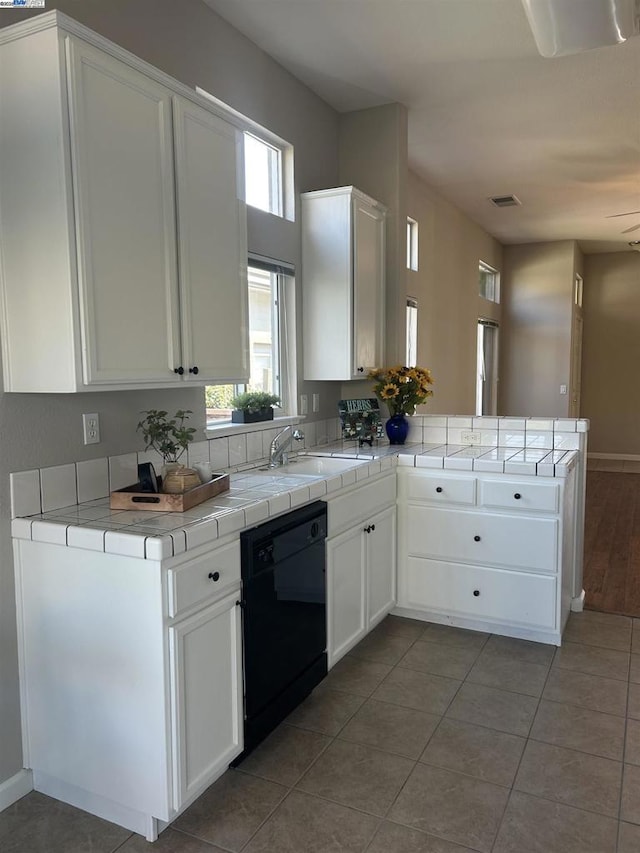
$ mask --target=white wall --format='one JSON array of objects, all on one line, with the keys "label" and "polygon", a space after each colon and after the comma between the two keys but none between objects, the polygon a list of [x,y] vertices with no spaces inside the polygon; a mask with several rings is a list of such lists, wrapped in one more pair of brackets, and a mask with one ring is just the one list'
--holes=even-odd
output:
[{"label": "white wall", "polygon": [[[46,12],[56,7],[190,86],[199,86],[295,145],[296,193],[335,185],[338,173],[338,114],[269,57],[215,14],[199,0],[47,0]],[[0,431],[3,441],[0,474],[0,783],[15,774],[22,766],[20,738],[13,574],[9,520],[9,472],[121,453],[143,447],[134,430],[141,408],[193,409],[192,423],[204,427],[204,400],[201,390],[172,391],[106,393],[59,396],[4,394],[0,397]],[[249,250],[272,255],[300,265],[299,224],[279,220],[257,211],[249,212]],[[101,416],[102,443],[85,449],[82,442],[80,413],[97,410]],[[320,392],[324,405],[318,417],[335,417],[339,389],[324,383],[306,383],[299,390]],[[0,27],[27,19],[30,13],[2,9]]]}]

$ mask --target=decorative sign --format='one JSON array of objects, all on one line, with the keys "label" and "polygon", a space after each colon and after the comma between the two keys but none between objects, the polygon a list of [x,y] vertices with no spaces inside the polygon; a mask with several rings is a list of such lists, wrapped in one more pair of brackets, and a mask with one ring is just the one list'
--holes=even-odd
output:
[{"label": "decorative sign", "polygon": [[374,440],[381,438],[383,434],[378,401],[374,398],[339,400],[338,409],[342,426],[342,440],[357,440],[360,446],[367,442],[371,447]]}]

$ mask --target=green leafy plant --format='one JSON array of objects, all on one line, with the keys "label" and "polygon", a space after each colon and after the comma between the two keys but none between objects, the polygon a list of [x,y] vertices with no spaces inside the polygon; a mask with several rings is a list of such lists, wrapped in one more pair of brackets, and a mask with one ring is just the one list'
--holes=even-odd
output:
[{"label": "green leafy plant", "polygon": [[165,462],[177,462],[187,448],[196,433],[196,429],[192,427],[186,427],[185,422],[193,411],[189,410],[178,410],[173,417],[169,418],[166,411],[153,409],[141,412],[147,416],[137,424],[137,431],[141,431],[145,442],[145,450],[153,449],[162,455]]},{"label": "green leafy plant", "polygon": [[251,413],[255,413],[273,406],[278,406],[282,400],[278,395],[274,395],[267,392],[257,391],[247,391],[236,396],[230,401],[234,409]]}]

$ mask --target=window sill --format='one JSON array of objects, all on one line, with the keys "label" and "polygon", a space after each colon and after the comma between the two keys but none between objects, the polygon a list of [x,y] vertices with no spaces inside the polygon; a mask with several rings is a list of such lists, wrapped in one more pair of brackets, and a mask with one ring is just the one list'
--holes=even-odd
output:
[{"label": "window sill", "polygon": [[220,438],[232,435],[262,431],[269,429],[282,429],[287,426],[304,422],[305,418],[300,416],[283,416],[267,421],[262,421],[250,424],[235,424],[228,421],[213,425],[207,425],[205,432],[206,439]]}]

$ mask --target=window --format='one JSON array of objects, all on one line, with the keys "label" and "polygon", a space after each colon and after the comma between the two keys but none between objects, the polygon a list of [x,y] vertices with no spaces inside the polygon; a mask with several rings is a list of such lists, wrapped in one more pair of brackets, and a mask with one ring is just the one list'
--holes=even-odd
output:
[{"label": "window", "polygon": [[285,292],[288,282],[292,281],[291,270],[269,261],[258,261],[250,259],[248,270],[248,292],[250,359],[250,374],[249,383],[207,386],[205,390],[205,397],[208,423],[231,420],[231,400],[237,394],[247,390],[264,391],[281,396],[285,407],[287,394],[285,379],[280,368],[287,361],[283,356],[285,345]]},{"label": "window", "polygon": [[476,389],[476,416],[497,415],[498,354],[498,335],[499,329],[498,324],[490,320],[479,319],[477,329],[477,366]]},{"label": "window", "polygon": [[247,204],[278,216],[283,216],[282,150],[250,133],[244,132],[245,174],[245,196]]},{"label": "window", "polygon": [[406,348],[405,365],[409,367],[415,367],[417,364],[417,326],[418,304],[416,299],[408,297],[406,304]]},{"label": "window", "polygon": [[414,271],[418,271],[418,222],[407,216],[407,232],[406,236],[407,244],[407,262],[406,260],[407,269]]},{"label": "window", "polygon": [[499,303],[500,299],[499,290],[499,273],[494,269],[481,261],[479,264],[479,295],[491,302]]}]

